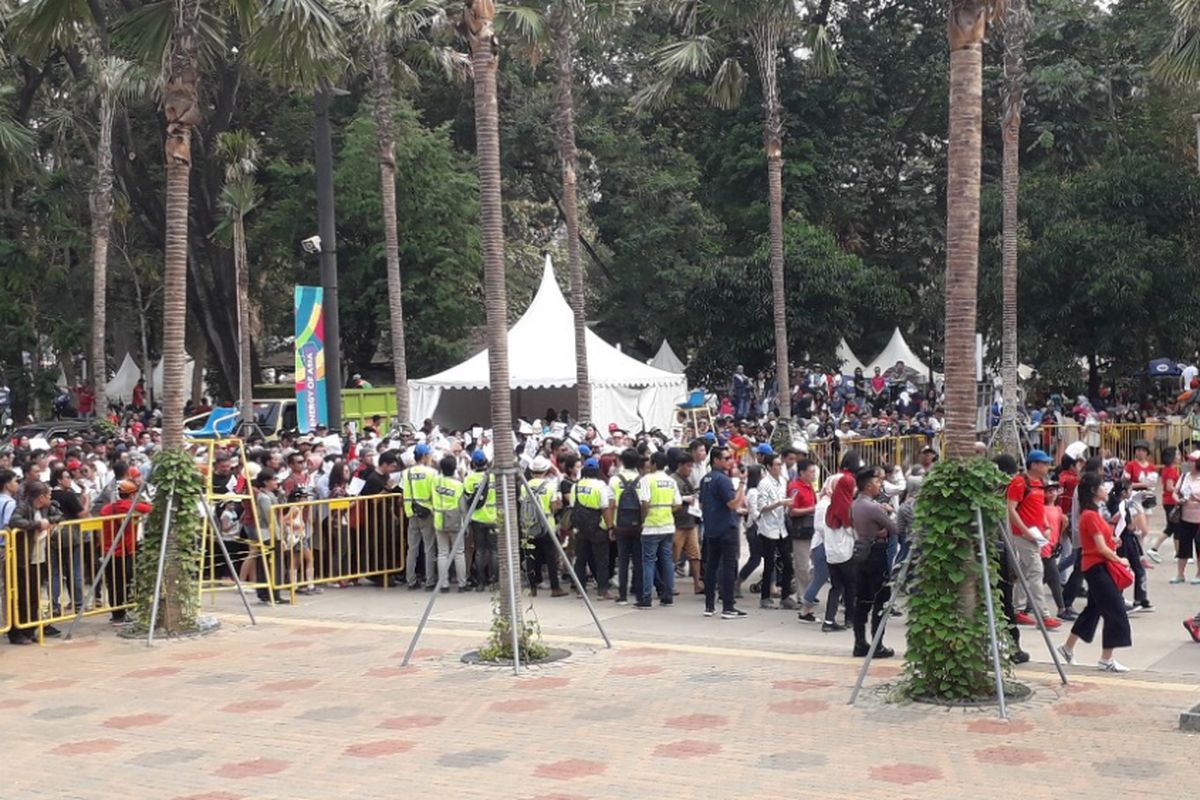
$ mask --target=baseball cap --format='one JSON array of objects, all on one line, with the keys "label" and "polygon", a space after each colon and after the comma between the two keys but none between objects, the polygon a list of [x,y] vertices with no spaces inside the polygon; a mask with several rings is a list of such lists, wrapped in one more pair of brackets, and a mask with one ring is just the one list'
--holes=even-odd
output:
[{"label": "baseball cap", "polygon": [[773,449],[769,443],[761,443],[754,448],[754,453],[761,455],[770,455],[774,453]]},{"label": "baseball cap", "polygon": [[582,444],[578,448],[579,454],[585,458],[591,456],[592,452],[591,448],[588,445]]},{"label": "baseball cap", "polygon": [[82,464],[78,459],[70,459],[66,464],[67,469],[72,471],[77,470],[81,468]]},{"label": "baseball cap", "polygon": [[1053,459],[1044,451],[1035,449],[1035,450],[1030,451],[1026,459],[1026,464],[1042,463],[1053,464]]},{"label": "baseball cap", "polygon": [[532,460],[529,468],[532,473],[544,473],[550,470],[550,462],[543,456],[538,456]]},{"label": "baseball cap", "polygon": [[471,459],[473,464],[485,464],[487,461],[487,454],[482,450],[475,450],[472,455]]},{"label": "baseball cap", "polygon": [[117,487],[119,495],[130,495],[136,493],[138,489],[137,485],[135,482],[128,480],[122,480]]},{"label": "baseball cap", "polygon": [[608,426],[608,432],[613,433],[621,429],[616,422],[610,422]]},{"label": "baseball cap", "polygon": [[716,435],[712,431],[708,431],[704,433],[703,438],[707,443],[713,443],[717,441]]},{"label": "baseball cap", "polygon": [[589,458],[584,461],[583,465],[583,469],[599,469],[600,467],[599,460],[594,458]]},{"label": "baseball cap", "polygon": [[415,457],[419,458],[427,456],[431,451],[427,444],[422,443],[418,443],[414,448],[413,452]]}]

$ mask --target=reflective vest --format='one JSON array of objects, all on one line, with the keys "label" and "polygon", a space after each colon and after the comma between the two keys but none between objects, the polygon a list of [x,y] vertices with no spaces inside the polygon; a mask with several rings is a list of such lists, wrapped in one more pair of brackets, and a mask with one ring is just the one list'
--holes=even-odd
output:
[{"label": "reflective vest", "polygon": [[462,482],[452,477],[438,476],[433,479],[432,507],[434,514],[434,520],[435,528],[440,529],[446,527],[447,515],[449,515],[451,525],[455,527],[461,522],[461,517],[458,513],[464,493],[464,486]]},{"label": "reflective vest", "polygon": [[411,518],[413,514],[413,503],[432,509],[433,483],[438,473],[430,466],[417,464],[411,467],[404,472],[403,488],[404,506],[406,516]]},{"label": "reflective vest", "polygon": [[591,478],[585,478],[576,483],[572,489],[571,500],[572,505],[599,510],[603,508],[603,499],[605,486],[601,481]]},{"label": "reflective vest", "polygon": [[673,511],[677,490],[677,486],[673,478],[665,472],[659,471],[646,476],[650,491],[649,511],[644,521],[645,528],[674,526],[674,516]]},{"label": "reflective vest", "polygon": [[[471,519],[475,522],[486,525],[497,525],[497,519],[495,483],[488,479],[486,496],[476,505],[476,509],[473,513]],[[465,494],[469,496],[474,495],[478,487],[484,480],[485,472],[473,472],[468,474],[464,480],[463,485]]]},{"label": "reflective vest", "polygon": [[529,488],[537,498],[547,519],[552,521],[553,481],[548,478],[535,478],[528,482]]}]

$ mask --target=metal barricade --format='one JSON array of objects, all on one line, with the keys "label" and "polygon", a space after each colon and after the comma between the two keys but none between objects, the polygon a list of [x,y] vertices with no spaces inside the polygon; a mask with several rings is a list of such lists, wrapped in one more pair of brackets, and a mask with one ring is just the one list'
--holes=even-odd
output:
[{"label": "metal barricade", "polygon": [[84,596],[94,580],[101,561],[114,540],[125,515],[121,514],[64,521],[43,532],[9,531],[9,555],[11,583],[11,626],[19,630],[36,630],[40,641],[45,627],[72,619],[82,605],[84,617],[110,613],[114,620],[121,620],[133,604],[136,554],[142,520],[135,515],[101,578],[94,596]]},{"label": "metal barricade", "polygon": [[400,494],[387,493],[366,497],[351,497],[277,504],[271,508],[270,526],[277,563],[276,587],[300,594],[315,593],[322,584],[351,584],[363,579],[387,587],[392,576],[403,571],[405,564],[404,514]]},{"label": "metal barricade", "polygon": [[822,482],[829,476],[837,473],[839,465],[839,455],[836,440],[831,439],[827,440],[816,440],[808,442],[808,458],[820,467]]},{"label": "metal barricade", "polygon": [[11,630],[14,616],[13,605],[14,594],[12,590],[13,584],[13,570],[12,566],[13,554],[11,544],[11,532],[7,530],[0,530],[0,634],[6,634]]},{"label": "metal barricade", "polygon": [[[240,497],[214,497],[208,501],[213,507],[213,516],[219,525],[232,525],[230,530],[215,530],[206,515],[202,522],[201,570],[200,595],[236,589],[236,585],[228,571],[220,546],[213,537],[222,536],[235,569],[239,570],[242,589],[268,593],[273,598],[278,587],[276,581],[277,576],[276,553],[270,531],[263,523],[257,522],[248,526],[243,524],[243,507],[253,501]],[[259,530],[266,534],[265,540],[259,538]]]}]

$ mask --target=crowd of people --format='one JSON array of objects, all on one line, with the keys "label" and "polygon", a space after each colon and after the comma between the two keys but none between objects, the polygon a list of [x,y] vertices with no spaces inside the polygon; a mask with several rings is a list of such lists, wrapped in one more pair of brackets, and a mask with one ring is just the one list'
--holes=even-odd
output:
[{"label": "crowd of people", "polygon": [[[551,598],[570,595],[567,562],[596,599],[646,609],[672,607],[685,582],[703,599],[704,614],[731,620],[745,617],[740,598],[757,594],[760,608],[790,610],[828,634],[852,630],[854,655],[865,655],[870,635],[884,625],[895,574],[915,540],[914,512],[924,476],[937,460],[936,448],[927,445],[912,464],[868,465],[844,438],[836,473],[809,459],[804,435],[782,440],[771,415],[752,421],[719,414],[710,428],[682,424],[667,434],[574,424],[566,413],[548,410],[543,419],[520,423],[512,437],[524,477],[516,512],[524,586],[532,593],[548,588]],[[497,479],[490,470],[498,443],[481,427],[443,432],[430,420],[419,429],[386,429],[379,418],[354,437],[319,428],[306,436],[286,433],[273,443],[256,438],[226,449],[194,444],[198,466],[206,472],[219,533],[234,552],[237,574],[266,602],[282,601],[281,586],[307,595],[391,574],[414,590],[487,591],[498,581]],[[1146,565],[1156,563],[1167,535],[1174,541],[1178,572],[1169,583],[1200,583],[1200,571],[1188,578],[1200,516],[1200,451],[1190,452],[1182,475],[1172,447],[1155,465],[1144,442],[1126,464],[1096,455],[1078,441],[1058,463],[1034,450],[1007,490],[1014,547],[1008,558],[1030,589],[1010,580],[1012,630],[1041,621],[1050,630],[1074,623],[1060,654],[1074,662],[1077,641],[1090,642],[1100,621],[1104,624],[1101,668],[1122,671],[1111,650],[1131,644],[1128,617],[1151,611]],[[134,412],[116,430],[48,441],[22,440],[0,449],[0,528],[8,528],[17,565],[16,584],[44,588],[17,592],[18,619],[37,621],[42,609],[54,617],[107,600],[114,624],[124,624],[137,538],[131,535],[117,548],[98,597],[84,596],[114,538],[114,519],[130,509],[149,511],[142,485],[153,481],[151,460],[160,445],[153,419]],[[1160,490],[1169,521],[1166,532],[1151,531],[1147,499]],[[1102,574],[1110,562],[1131,572],[1131,602]],[[309,501],[377,498],[369,513]],[[90,516],[106,518],[94,536],[72,523]],[[909,401],[907,384],[880,408]],[[9,631],[14,643],[30,642],[30,628]],[[1186,623],[1190,635],[1200,642],[1199,615]],[[884,644],[875,657],[893,655]]]}]

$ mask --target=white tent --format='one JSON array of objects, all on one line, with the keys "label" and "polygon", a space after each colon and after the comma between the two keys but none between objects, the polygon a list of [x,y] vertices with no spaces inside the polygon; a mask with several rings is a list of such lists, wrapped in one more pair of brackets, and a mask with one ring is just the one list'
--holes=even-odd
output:
[{"label": "white tent", "polygon": [[865,365],[858,359],[849,346],[844,337],[840,339],[835,355],[841,362],[841,370],[842,374],[853,375],[856,369],[862,368],[864,373],[867,371]]},{"label": "white tent", "polygon": [[[161,398],[163,390],[164,362],[160,359],[152,371],[152,384],[156,398]],[[195,366],[193,360],[185,354],[184,379],[184,388],[185,396],[190,396]]]},{"label": "white tent", "polygon": [[[514,416],[539,419],[548,407],[574,409],[576,376],[573,329],[573,315],[555,279],[551,259],[547,256],[541,284],[527,311],[508,331],[508,357]],[[660,370],[629,357],[589,330],[585,332],[589,374],[592,387],[592,421],[602,428],[611,422],[635,430],[657,426],[667,430],[673,420],[675,404],[686,399],[686,378],[682,374]],[[411,420],[417,424],[430,417],[445,428],[461,428],[474,423],[488,426],[490,383],[487,349],[438,374],[409,382]]]},{"label": "white tent", "polygon": [[668,341],[664,338],[660,347],[656,355],[648,362],[650,366],[672,373],[682,373],[685,369],[685,365],[677,356],[671,347]]},{"label": "white tent", "polygon": [[928,366],[911,350],[899,329],[896,328],[890,340],[885,348],[867,367],[866,372],[873,373],[874,368],[878,367],[885,373],[895,365],[897,361],[901,361],[910,369],[927,378],[930,372]]},{"label": "white tent", "polygon": [[132,394],[138,380],[141,376],[141,372],[131,355],[127,353],[120,367],[112,378],[106,383],[105,394],[110,401],[117,402],[130,402]]}]

